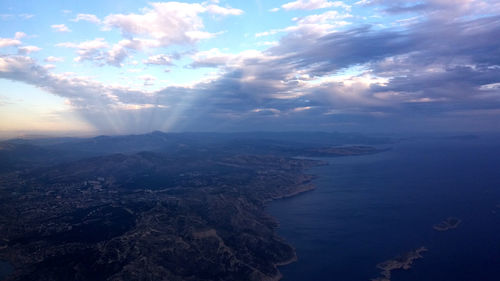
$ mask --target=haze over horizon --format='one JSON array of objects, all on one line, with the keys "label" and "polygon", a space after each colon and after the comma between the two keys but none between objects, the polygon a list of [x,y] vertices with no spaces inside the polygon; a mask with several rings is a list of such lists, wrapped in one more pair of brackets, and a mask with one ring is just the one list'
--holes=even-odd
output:
[{"label": "haze over horizon", "polygon": [[463,0],[452,1],[440,0],[408,1],[392,0],[330,1],[324,0],[270,1],[184,1],[180,2],[116,1],[4,1],[0,9],[0,135],[4,137],[22,134],[83,135],[144,133],[154,131],[275,131],[298,130],[378,132],[430,132],[435,131],[500,132],[500,1]]}]

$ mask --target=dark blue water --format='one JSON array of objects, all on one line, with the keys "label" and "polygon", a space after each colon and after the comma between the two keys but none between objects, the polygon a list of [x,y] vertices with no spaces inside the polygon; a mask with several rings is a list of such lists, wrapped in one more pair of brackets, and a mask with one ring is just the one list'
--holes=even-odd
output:
[{"label": "dark blue water", "polygon": [[[500,281],[500,209],[495,206],[500,203],[500,141],[479,139],[470,141],[410,141],[394,145],[391,151],[372,155],[329,159],[330,165],[313,168],[309,172],[320,176],[315,182],[317,189],[292,198],[275,201],[267,209],[281,223],[277,232],[296,248],[299,261],[280,268],[284,281],[323,280],[355,281],[368,280],[379,276],[378,263],[425,245],[429,250],[422,259],[417,260],[409,271],[393,271],[392,281],[443,280],[466,281],[474,280],[491,281]],[[457,229],[441,232],[434,231],[431,226],[451,216],[458,217],[463,221]]]},{"label": "dark blue water", "polygon": [[0,280],[4,280],[7,276],[13,272],[13,268],[8,262],[0,260]]}]

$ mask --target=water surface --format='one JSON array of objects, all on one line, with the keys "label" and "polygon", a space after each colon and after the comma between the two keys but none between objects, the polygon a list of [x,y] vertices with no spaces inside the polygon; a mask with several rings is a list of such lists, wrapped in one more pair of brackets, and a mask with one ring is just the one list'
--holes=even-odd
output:
[{"label": "water surface", "polygon": [[0,280],[4,280],[7,276],[13,272],[13,268],[10,263],[9,263],[5,261],[1,261],[0,259]]},{"label": "water surface", "polygon": [[[392,150],[374,155],[332,158],[328,159],[330,165],[313,168],[309,172],[320,176],[315,182],[317,189],[298,196],[273,202],[267,209],[281,224],[277,232],[295,247],[299,258],[298,262],[280,268],[284,281],[307,280],[331,280],[350,281],[369,280],[378,276],[380,271],[375,267],[378,263],[424,245],[430,250],[408,271],[394,272],[392,280],[445,280],[466,281],[471,280],[500,281],[500,209],[495,206],[500,203],[500,142],[480,139],[469,141],[409,141],[394,145]],[[463,221],[457,229],[441,232],[435,231],[431,226],[451,216],[458,217]]]}]

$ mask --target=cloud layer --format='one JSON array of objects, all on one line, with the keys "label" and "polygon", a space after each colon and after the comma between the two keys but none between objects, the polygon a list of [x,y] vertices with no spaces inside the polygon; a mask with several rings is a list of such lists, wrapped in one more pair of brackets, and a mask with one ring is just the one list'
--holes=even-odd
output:
[{"label": "cloud layer", "polygon": [[[257,130],[261,129],[366,130],[380,131],[401,130],[500,130],[500,47],[496,39],[500,36],[499,4],[492,1],[461,0],[452,2],[436,0],[410,2],[404,1],[361,1],[356,4],[377,7],[384,15],[409,14],[409,20],[396,22],[393,26],[380,26],[369,24],[354,24],[351,7],[341,2],[300,0],[281,5],[283,10],[302,10],[331,9],[291,19],[294,25],[277,30],[271,30],[261,36],[284,33],[277,44],[265,50],[252,49],[236,52],[215,48],[184,54],[189,69],[212,68],[216,74],[188,85],[170,86],[154,91],[123,86],[107,85],[90,78],[69,74],[55,74],[28,56],[30,52],[37,52],[37,46],[22,46],[21,36],[0,39],[0,47],[17,47],[18,54],[0,56],[0,77],[34,85],[64,98],[100,132],[140,132],[152,130]],[[110,44],[105,38],[95,38],[87,41],[58,43],[59,47],[75,49],[77,55],[75,62],[91,61],[100,65],[121,66],[126,58],[136,52],[175,45],[193,44],[217,35],[206,30],[201,15],[228,16],[243,15],[243,10],[220,6],[212,2],[200,3],[153,3],[139,13],[109,15],[101,19],[91,14],[79,14],[72,20],[89,22],[100,26],[119,30],[124,39]],[[181,55],[151,52],[142,63],[153,66],[171,66]],[[156,77],[147,74],[137,77],[147,86],[156,81]],[[47,57],[45,62],[59,62],[61,58]]]}]

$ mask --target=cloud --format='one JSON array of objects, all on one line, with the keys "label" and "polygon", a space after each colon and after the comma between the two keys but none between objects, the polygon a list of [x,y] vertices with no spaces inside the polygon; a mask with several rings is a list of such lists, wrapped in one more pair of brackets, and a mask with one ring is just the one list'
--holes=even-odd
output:
[{"label": "cloud", "polygon": [[[150,3],[150,7],[144,8],[138,14],[110,14],[102,20],[92,14],[78,14],[72,21],[86,21],[101,25],[106,29],[117,28],[125,38],[114,44],[109,44],[101,38],[79,43],[61,43],[56,46],[73,48],[77,49],[78,56],[74,59],[78,61],[92,61],[100,65],[106,64],[118,67],[122,66],[124,61],[133,53],[151,48],[166,47],[173,45],[193,44],[200,40],[214,37],[217,33],[211,33],[204,30],[202,14],[207,14],[221,16],[240,15],[244,12],[239,9],[219,6],[214,2],[195,3],[163,2]],[[148,64],[167,64],[168,57],[152,57],[144,62]]]},{"label": "cloud", "polygon": [[[416,126],[424,129],[459,128],[463,123],[473,129],[498,127],[498,111],[500,104],[500,56],[495,38],[500,34],[500,15],[480,14],[485,8],[470,7],[464,0],[456,2],[457,7],[453,12],[442,10],[442,4],[437,1],[420,1],[427,6],[425,10],[417,9],[411,13],[425,14],[416,22],[404,26],[382,27],[366,25],[348,25],[338,28],[336,23],[349,19],[349,13],[332,10],[293,19],[295,25],[282,29],[283,36],[278,43],[265,50],[250,50],[234,52],[216,48],[191,53],[191,68],[211,67],[214,73],[206,79],[187,85],[169,86],[156,91],[147,91],[148,87],[157,81],[156,77],[147,75],[128,77],[137,86],[127,86],[127,80],[121,85],[106,85],[85,77],[68,74],[54,74],[26,56],[2,56],[0,60],[0,77],[28,83],[68,99],[71,106],[102,132],[136,132],[154,129],[170,130],[293,129],[308,129],[391,130]],[[59,45],[75,49],[81,59],[86,57],[101,64],[110,63],[114,57],[118,63],[131,52],[174,42],[160,34],[152,36],[154,28],[146,30],[142,23],[137,30],[135,23],[146,21],[142,16],[160,14],[153,5],[141,13],[124,16],[133,23],[127,27],[132,36],[111,45],[102,38],[80,43],[63,43]],[[168,64],[175,58],[162,54],[148,56],[143,63]],[[397,2],[379,3],[377,9],[386,10]],[[195,16],[208,12],[206,4],[198,4],[200,9]],[[206,32],[201,26],[198,31]]]},{"label": "cloud", "polygon": [[26,35],[24,32],[16,32],[14,36],[14,38],[1,38],[0,36],[0,48],[8,47],[17,46],[21,45],[23,43],[19,40],[21,39],[27,36]]},{"label": "cloud", "polygon": [[148,59],[143,61],[144,64],[157,65],[171,65],[172,63],[172,59],[170,56],[162,54],[158,54],[158,55],[149,56]]},{"label": "cloud", "polygon": [[64,60],[64,58],[60,57],[48,56],[50,57],[45,58],[44,61],[47,62],[53,63],[56,62],[63,62]]},{"label": "cloud", "polygon": [[154,46],[155,42],[151,42],[150,40],[134,39],[124,39],[112,45],[107,42],[104,38],[96,38],[94,39],[78,43],[66,42],[56,44],[57,47],[73,48],[77,50],[77,56],[74,60],[78,62],[85,61],[91,61],[101,66],[105,65],[109,65],[117,67],[121,67],[125,59],[133,52],[145,49]]},{"label": "cloud", "polygon": [[[90,78],[69,73],[54,74],[50,72],[50,67],[39,66],[32,58],[24,56],[9,56],[1,55],[0,60],[0,78],[23,82],[43,89],[48,92],[66,99],[69,106],[100,133],[114,133],[135,132],[140,133],[149,132],[156,129],[169,130],[176,124],[178,125],[190,115],[195,116],[198,109],[198,103],[194,102],[201,92],[196,92],[188,87],[168,87],[156,92],[149,92],[124,85],[107,85]],[[157,79],[150,75],[144,75],[137,78],[146,86],[152,85]]]},{"label": "cloud", "polygon": [[16,32],[15,35],[15,37],[13,38],[17,39],[21,39],[27,36],[24,32]]},{"label": "cloud", "polygon": [[77,50],[78,55],[74,60],[78,62],[87,60],[96,62],[101,63],[106,60],[106,55],[104,49],[108,48],[109,44],[102,38],[95,38],[97,39],[82,42],[80,43],[65,42],[56,44],[57,47],[73,48]]},{"label": "cloud", "polygon": [[98,129],[104,131],[117,133],[119,129],[125,129],[127,123],[119,121],[121,109],[127,106],[131,107],[135,104],[141,105],[153,101],[143,92],[119,85],[106,85],[92,80],[86,77],[78,76],[70,73],[56,74],[50,73],[48,68],[39,65],[31,58],[24,56],[0,56],[0,78],[24,82],[41,88],[51,93],[67,99],[68,103],[79,113],[83,115],[88,121]]},{"label": "cloud", "polygon": [[315,37],[327,34],[339,28],[350,24],[351,23],[344,20],[353,17],[350,13],[339,13],[338,11],[332,10],[333,11],[328,11],[321,14],[316,14],[310,15],[303,17],[296,17],[292,19],[297,24],[295,25],[280,29],[275,29],[255,34],[255,37],[261,37],[273,35],[278,33],[287,32],[287,33],[294,32],[298,32],[306,34],[311,37]]},{"label": "cloud", "polygon": [[[193,66],[213,66],[223,70],[222,76],[212,84],[210,90],[218,94],[217,99],[213,96],[214,107],[231,113],[230,117],[245,116],[241,112],[258,108],[274,108],[282,112],[293,112],[293,108],[315,108],[310,114],[317,117],[320,112],[333,117],[329,112],[337,112],[334,118],[345,118],[368,121],[364,118],[385,118],[389,116],[400,116],[401,118],[432,115],[438,117],[447,107],[460,108],[500,108],[499,92],[500,62],[495,42],[488,39],[500,33],[500,17],[490,16],[471,19],[452,20],[448,17],[438,21],[431,19],[423,23],[408,26],[406,30],[390,29],[375,29],[369,26],[362,26],[346,30],[312,36],[299,29],[288,29],[278,45],[250,59],[243,59],[241,54],[226,54],[217,49],[196,53],[193,58]],[[362,70],[349,76],[335,74],[347,68],[363,66]],[[317,24],[323,22],[323,17],[315,16],[302,19],[302,23]]]},{"label": "cloud", "polygon": [[243,13],[243,11],[239,9],[224,7],[223,7],[213,4],[206,6],[206,12],[213,14],[225,16],[232,15],[242,15]]},{"label": "cloud", "polygon": [[32,18],[36,15],[24,13],[23,14],[19,14],[19,17],[22,19],[27,20]]},{"label": "cloud", "polygon": [[36,46],[21,46],[23,47],[18,47],[18,53],[24,55],[34,52],[37,52],[41,50],[42,49]]},{"label": "cloud", "polygon": [[96,15],[90,14],[77,14],[77,16],[71,21],[77,22],[81,21],[85,21],[90,22],[96,24],[100,24],[101,22],[101,21]]},{"label": "cloud", "polygon": [[107,64],[115,66],[120,67],[122,62],[128,57],[129,53],[127,49],[128,46],[130,46],[130,41],[128,40],[123,40],[118,43],[119,44],[114,44],[111,49],[107,52],[106,51],[105,56],[103,59]]},{"label": "cloud", "polygon": [[0,14],[0,19],[3,20],[9,20],[18,18],[19,19],[24,20],[28,20],[34,17],[34,15],[32,14],[23,13],[21,14],[16,15],[12,14]]},{"label": "cloud", "polygon": [[148,74],[147,74],[137,77],[140,79],[144,81],[144,86],[150,86],[154,85],[154,83],[157,79],[156,77]]},{"label": "cloud", "polygon": [[373,0],[371,1],[360,1],[356,4],[368,6],[380,6],[383,12],[390,14],[420,14],[438,20],[451,19],[455,20],[464,17],[491,15],[498,14],[500,11],[500,4],[496,1],[470,0],[445,1],[443,0],[430,0],[422,1],[414,0],[410,1],[400,0]]},{"label": "cloud", "polygon": [[71,30],[64,24],[53,24],[55,25],[51,25],[51,27],[54,31],[61,32],[71,32]]},{"label": "cloud", "polygon": [[46,64],[42,66],[44,67],[44,68],[48,70],[56,68],[56,65],[50,64]]},{"label": "cloud", "polygon": [[[109,88],[99,83],[90,81],[84,78],[75,76],[71,74],[52,74],[43,67],[37,64],[32,58],[25,56],[0,56],[0,75],[2,78],[25,82],[45,89],[57,95],[77,101],[97,95],[101,103],[107,100],[107,104],[112,101],[111,95],[105,95],[111,91],[105,89]],[[99,96],[98,91],[102,91],[103,96]],[[86,106],[83,102],[81,105]]]},{"label": "cloud", "polygon": [[293,20],[297,22],[298,25],[315,24],[329,24],[333,22],[337,22],[344,19],[352,17],[352,15],[346,13],[342,14],[338,12],[333,10],[334,11],[328,11],[324,13],[316,15],[310,15],[305,17],[299,18],[294,18]]},{"label": "cloud", "polygon": [[214,48],[207,51],[201,51],[196,53],[191,57],[193,61],[190,66],[193,67],[217,67],[221,66],[228,67],[240,67],[247,62],[254,59],[264,59],[265,55],[261,52],[256,50],[248,50],[241,52],[237,54],[223,53],[218,48]]},{"label": "cloud", "polygon": [[0,48],[13,46],[17,46],[21,44],[21,41],[17,39],[5,38],[0,38]]},{"label": "cloud", "polygon": [[234,15],[240,15],[244,12],[238,9],[222,7],[215,4],[207,4],[171,2],[158,2],[154,3],[150,3],[150,7],[142,9],[142,13],[138,14],[112,14],[105,17],[103,24],[109,28],[118,28],[127,39],[133,36],[145,36],[149,39],[157,42],[156,45],[161,46],[179,45],[195,43],[200,40],[214,37],[216,34],[205,31],[203,21],[199,14],[207,13],[220,16]]},{"label": "cloud", "polygon": [[325,0],[296,0],[298,1],[289,2],[280,6],[285,10],[310,10],[327,8],[336,7],[341,7],[341,8],[349,10],[351,7],[343,2],[341,1],[335,1],[333,2]]}]

